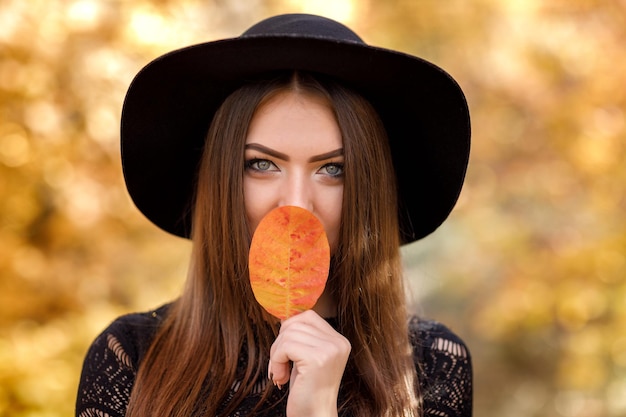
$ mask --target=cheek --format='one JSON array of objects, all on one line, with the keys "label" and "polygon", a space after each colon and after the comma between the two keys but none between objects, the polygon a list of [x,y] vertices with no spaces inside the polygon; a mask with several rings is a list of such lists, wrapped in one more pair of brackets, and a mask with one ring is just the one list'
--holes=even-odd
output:
[{"label": "cheek", "polygon": [[329,243],[331,254],[334,254],[338,246],[339,236],[338,229],[335,231],[331,231],[327,232],[327,235]]},{"label": "cheek", "polygon": [[332,254],[334,253],[339,243],[339,232],[341,223],[340,220],[340,215],[333,224],[328,227],[327,235]]},{"label": "cheek", "polygon": [[265,201],[263,193],[256,192],[256,188],[244,181],[244,206],[250,233],[252,236],[262,218],[269,210]]},{"label": "cheek", "polygon": [[333,199],[327,199],[323,205],[319,206],[315,213],[323,224],[327,235],[332,254],[336,249],[339,242],[339,234],[341,225],[342,211],[342,200],[343,196],[341,192],[337,192]]}]

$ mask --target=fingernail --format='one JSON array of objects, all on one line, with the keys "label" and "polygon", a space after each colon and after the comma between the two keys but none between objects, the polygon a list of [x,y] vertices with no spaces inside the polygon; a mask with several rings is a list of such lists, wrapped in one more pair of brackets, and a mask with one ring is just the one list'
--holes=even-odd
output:
[{"label": "fingernail", "polygon": [[268,363],[268,369],[267,373],[268,375],[268,379],[273,380],[273,374],[271,370],[271,359]]}]

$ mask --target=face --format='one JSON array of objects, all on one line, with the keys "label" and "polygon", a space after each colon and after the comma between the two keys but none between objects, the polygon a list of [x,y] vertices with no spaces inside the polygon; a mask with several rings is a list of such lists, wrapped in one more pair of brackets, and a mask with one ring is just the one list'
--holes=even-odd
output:
[{"label": "face", "polygon": [[343,194],[343,165],[344,161],[341,134],[333,113],[325,101],[315,96],[291,92],[283,92],[275,96],[260,107],[253,116],[246,139],[245,154],[244,195],[246,212],[252,233],[265,215],[274,208],[287,205],[298,206],[309,210],[319,218],[325,228],[332,251],[336,249],[340,224]]}]

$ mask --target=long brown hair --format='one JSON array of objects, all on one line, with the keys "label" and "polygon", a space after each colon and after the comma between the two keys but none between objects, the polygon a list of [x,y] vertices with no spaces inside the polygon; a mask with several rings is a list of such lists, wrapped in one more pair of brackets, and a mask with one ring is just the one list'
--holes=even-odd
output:
[{"label": "long brown hair", "polygon": [[[243,86],[228,97],[216,114],[209,130],[198,176],[193,223],[193,250],[188,279],[182,295],[172,306],[140,366],[127,413],[128,417],[161,416],[228,415],[267,378],[269,351],[278,331],[278,324],[256,303],[249,283],[247,261],[250,239],[243,201],[244,148],[248,127],[256,109],[273,95],[285,90],[325,97],[335,114],[344,139],[345,175],[340,242],[332,258],[328,287],[338,302],[338,330],[351,342],[352,350],[342,383],[339,408],[359,416],[419,416],[418,385],[408,337],[407,316],[399,250],[400,242],[397,215],[395,180],[387,139],[382,124],[370,104],[360,96],[338,84],[309,74],[293,73]],[[248,356],[244,375],[236,374],[240,354]],[[263,394],[257,407],[261,407],[275,388],[265,383]],[[224,403],[235,381],[241,384],[223,409]]]}]

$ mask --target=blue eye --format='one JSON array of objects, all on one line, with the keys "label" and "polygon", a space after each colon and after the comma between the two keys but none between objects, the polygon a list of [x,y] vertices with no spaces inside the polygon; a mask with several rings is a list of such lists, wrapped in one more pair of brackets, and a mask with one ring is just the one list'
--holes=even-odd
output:
[{"label": "blue eye", "polygon": [[271,161],[264,159],[260,159],[256,158],[248,161],[247,160],[245,165],[246,169],[251,169],[257,171],[270,171],[275,166]]},{"label": "blue eye", "polygon": [[325,165],[324,165],[321,170],[324,170],[327,175],[334,177],[339,177],[343,175],[343,173],[344,165],[340,163],[330,163]]}]

